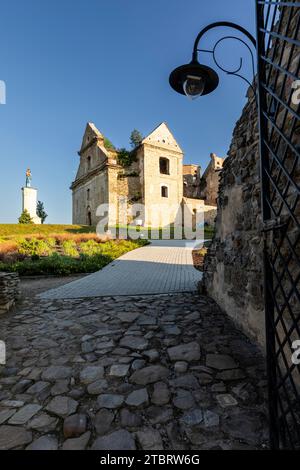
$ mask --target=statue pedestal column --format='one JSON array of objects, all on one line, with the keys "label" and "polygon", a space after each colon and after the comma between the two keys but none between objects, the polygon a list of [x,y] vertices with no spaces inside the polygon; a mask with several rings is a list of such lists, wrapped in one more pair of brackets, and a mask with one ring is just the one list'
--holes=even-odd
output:
[{"label": "statue pedestal column", "polygon": [[29,187],[23,187],[22,190],[22,212],[26,209],[29,213],[31,217],[33,222],[36,224],[41,224],[41,219],[36,215],[37,199],[37,189]]}]

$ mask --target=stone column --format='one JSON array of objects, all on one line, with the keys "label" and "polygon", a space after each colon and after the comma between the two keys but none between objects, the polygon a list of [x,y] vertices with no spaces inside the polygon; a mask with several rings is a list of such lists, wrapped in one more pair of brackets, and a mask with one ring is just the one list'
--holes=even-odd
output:
[{"label": "stone column", "polygon": [[41,219],[36,215],[37,197],[37,189],[29,187],[23,187],[22,190],[22,212],[26,209],[29,213],[32,219],[35,224],[41,224]]}]

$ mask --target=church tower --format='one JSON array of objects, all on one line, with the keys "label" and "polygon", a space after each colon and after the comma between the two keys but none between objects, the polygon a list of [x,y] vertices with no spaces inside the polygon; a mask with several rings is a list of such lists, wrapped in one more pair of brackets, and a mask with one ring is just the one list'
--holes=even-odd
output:
[{"label": "church tower", "polygon": [[[143,200],[146,210],[144,223],[146,226],[150,225],[155,226],[156,224],[154,220],[155,216],[149,209],[153,205],[167,205],[174,208],[173,221],[175,220],[180,205],[183,197],[183,176],[182,172],[183,152],[168,127],[166,123],[163,122],[148,135],[141,143],[142,151],[142,158]],[[165,222],[162,220],[160,225]]]}]

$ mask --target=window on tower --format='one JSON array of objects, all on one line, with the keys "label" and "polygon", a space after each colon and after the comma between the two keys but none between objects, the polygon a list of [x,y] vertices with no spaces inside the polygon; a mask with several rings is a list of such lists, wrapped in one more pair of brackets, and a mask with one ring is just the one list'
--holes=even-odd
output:
[{"label": "window on tower", "polygon": [[168,187],[166,186],[162,186],[161,189],[161,197],[168,198]]},{"label": "window on tower", "polygon": [[91,156],[88,156],[87,159],[87,166],[88,172],[91,168]]},{"label": "window on tower", "polygon": [[169,159],[167,158],[161,157],[159,160],[159,165],[160,173],[163,174],[169,175],[170,174],[169,169]]}]

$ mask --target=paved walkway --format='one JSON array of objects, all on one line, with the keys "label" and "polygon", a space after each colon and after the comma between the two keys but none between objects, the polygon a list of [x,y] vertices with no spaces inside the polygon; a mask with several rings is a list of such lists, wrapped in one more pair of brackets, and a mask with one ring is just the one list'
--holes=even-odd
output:
[{"label": "paved walkway", "polygon": [[78,280],[48,291],[40,295],[41,298],[48,299],[78,298],[123,295],[136,295],[187,292],[197,291],[197,283],[201,280],[202,273],[195,269],[193,265],[192,252],[196,243],[182,240],[157,240],[146,246],[127,253],[97,272]]},{"label": "paved walkway", "polygon": [[196,293],[125,297],[104,297],[92,299],[38,300],[33,297],[22,302],[17,309],[1,316],[0,339],[7,343],[7,366],[0,366],[0,449],[54,450],[59,449],[127,450],[142,449],[147,450],[262,449],[266,444],[268,436],[265,415],[266,384],[264,361],[259,352],[233,325],[213,301]]}]

